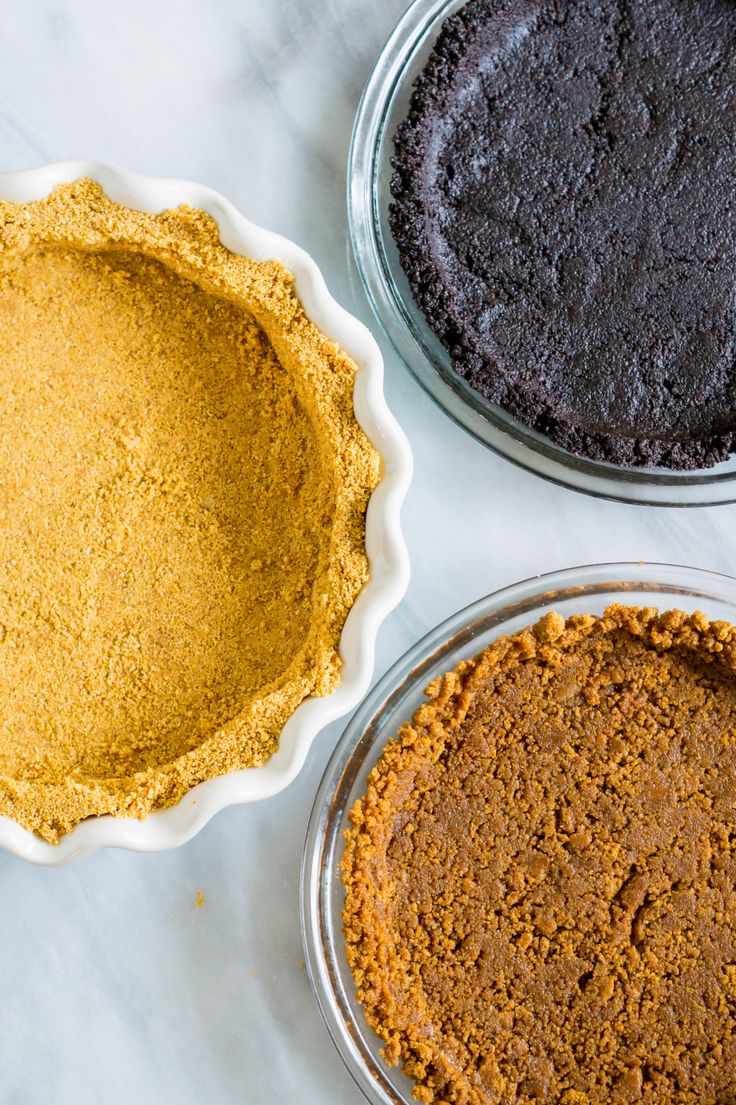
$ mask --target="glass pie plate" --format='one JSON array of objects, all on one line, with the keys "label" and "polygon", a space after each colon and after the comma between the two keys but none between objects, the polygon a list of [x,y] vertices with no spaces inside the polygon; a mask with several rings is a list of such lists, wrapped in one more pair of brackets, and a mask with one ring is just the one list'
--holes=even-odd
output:
[{"label": "glass pie plate", "polygon": [[489,402],[452,371],[449,355],[427,324],[410,291],[388,223],[393,136],[399,123],[406,117],[413,84],[423,68],[444,19],[463,6],[466,0],[414,0],[397,24],[378,59],[364,91],[355,120],[348,169],[348,209],[353,250],[360,277],[377,318],[400,357],[423,388],[446,414],[489,448],[527,470],[563,486],[600,497],[641,504],[679,506],[709,505],[736,502],[736,455],[714,468],[693,472],[624,467],[577,457],[521,423],[501,408]]},{"label": "glass pie plate", "polygon": [[350,722],[327,767],[312,810],[303,857],[301,897],[303,942],[309,975],[327,1028],[350,1074],[367,1099],[376,1105],[410,1105],[412,1083],[397,1069],[388,1067],[380,1056],[380,1042],[365,1021],[346,961],[341,916],[344,897],[339,870],[349,811],[356,800],[365,793],[367,777],[387,743],[422,701],[424,688],[440,673],[451,671],[463,659],[470,658],[498,636],[520,630],[553,609],[568,617],[575,613],[600,614],[611,602],[702,611],[708,616],[736,623],[736,578],[693,568],[665,564],[623,563],[580,567],[536,577],[497,591],[450,617],[410,649],[376,685]]}]

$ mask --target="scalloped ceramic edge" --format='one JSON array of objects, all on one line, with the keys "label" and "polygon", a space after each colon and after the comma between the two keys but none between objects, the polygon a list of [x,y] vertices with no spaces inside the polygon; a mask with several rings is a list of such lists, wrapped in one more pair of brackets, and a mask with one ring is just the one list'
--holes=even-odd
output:
[{"label": "scalloped ceramic edge", "polygon": [[25,203],[46,196],[56,185],[86,177],[94,178],[113,202],[151,214],[183,204],[208,212],[217,222],[222,243],[230,250],[258,260],[278,259],[294,274],[296,293],[311,321],[348,353],[358,366],[354,389],[354,410],[358,422],[381,457],[382,479],[369,500],[366,519],[366,548],[370,569],[369,579],[347,616],[340,642],[341,680],[332,695],[305,699],[282,729],[278,750],[265,765],[216,777],[194,787],[175,806],[152,813],[142,821],[104,815],[83,821],[56,844],[50,844],[6,817],[0,817],[0,847],[35,864],[58,865],[111,846],[150,853],[187,843],[219,811],[231,805],[269,798],[287,786],[301,770],[313,740],[322,727],[352,711],[367,691],[373,671],[376,635],[383,620],[401,601],[408,585],[409,561],[400,526],[400,509],[411,479],[412,457],[408,442],[386,404],[383,392],[383,359],[377,344],[367,328],[334,301],[313,258],[289,240],[255,225],[242,216],[229,201],[210,188],[185,181],[146,177],[89,160],[74,160],[0,175],[0,200]]}]

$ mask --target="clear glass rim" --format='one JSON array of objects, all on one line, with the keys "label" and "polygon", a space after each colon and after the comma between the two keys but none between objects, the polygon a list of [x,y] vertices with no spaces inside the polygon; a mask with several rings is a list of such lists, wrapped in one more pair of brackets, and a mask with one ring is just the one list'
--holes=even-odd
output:
[{"label": "clear glass rim", "polygon": [[367,297],[382,329],[413,377],[449,417],[487,447],[518,466],[559,485],[594,496],[640,505],[684,506],[709,506],[736,502],[736,469],[728,471],[674,472],[661,469],[626,468],[574,456],[512,418],[508,413],[489,403],[439,361],[440,354],[430,348],[416,322],[417,308],[412,313],[396,289],[381,235],[376,183],[388,110],[414,52],[450,10],[458,6],[457,0],[413,0],[397,23],[378,58],[361,97],[353,129],[348,162],[347,195],[348,219],[355,263]]},{"label": "clear glass rim", "polygon": [[703,569],[665,563],[623,562],[579,566],[532,577],[493,592],[448,617],[404,653],[375,685],[349,722],[324,771],[309,819],[302,860],[300,894],[302,941],[309,978],[328,1032],[351,1077],[368,1101],[380,1105],[406,1105],[406,1099],[396,1094],[381,1066],[362,1044],[340,976],[333,939],[334,933],[327,922],[329,877],[339,859],[340,825],[349,792],[382,731],[381,720],[408,688],[418,685],[428,668],[475,635],[480,624],[491,641],[495,627],[518,615],[537,613],[565,598],[582,598],[608,591],[647,593],[736,604],[736,577]]}]

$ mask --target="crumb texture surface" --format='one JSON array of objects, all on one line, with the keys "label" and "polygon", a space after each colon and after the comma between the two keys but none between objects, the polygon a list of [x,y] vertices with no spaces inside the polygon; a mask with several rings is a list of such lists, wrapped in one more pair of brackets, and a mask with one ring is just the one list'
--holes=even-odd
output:
[{"label": "crumb texture surface", "polygon": [[640,1101],[684,1105],[725,1105],[736,1100],[736,674],[736,628],[698,615],[612,605],[603,617],[547,615],[532,628],[500,640],[432,685],[414,717],[386,747],[352,816],[342,868],[346,892],[344,919],[347,954],[367,1020],[384,1042],[385,1057],[415,1080],[415,1096],[421,1102],[463,1105],[594,1105]]},{"label": "crumb texture surface", "polygon": [[346,614],[367,576],[363,514],[378,475],[377,457],[355,421],[351,404],[355,365],[308,321],[292,289],[292,277],[280,264],[239,258],[220,245],[216,224],[207,214],[183,208],[152,217],[115,205],[90,181],[65,186],[29,206],[0,203],[0,811],[52,841],[84,817],[105,813],[137,817],[176,801],[195,784],[216,774],[264,763],[275,750],[282,725],[305,697],[330,693],[339,679],[338,642]]},{"label": "crumb texture surface", "polygon": [[415,89],[410,111],[395,138],[392,229],[415,298],[452,357],[453,367],[474,389],[575,454],[626,465],[695,469],[721,462],[733,451],[736,420],[734,269],[736,246],[736,4],[731,0],[661,0],[600,2],[543,0],[472,0],[448,19]]}]

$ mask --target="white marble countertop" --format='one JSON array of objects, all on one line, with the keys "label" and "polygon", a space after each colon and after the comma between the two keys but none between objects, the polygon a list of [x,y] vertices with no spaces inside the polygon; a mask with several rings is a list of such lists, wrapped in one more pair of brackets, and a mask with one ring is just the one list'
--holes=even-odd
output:
[{"label": "white marble countertop", "polygon": [[[173,853],[145,856],[110,851],[62,869],[37,869],[0,855],[0,1104],[5,1105],[203,1105],[329,1105],[358,1105],[361,1100],[324,1031],[303,967],[298,922],[298,872],[308,812],[321,773],[342,726],[323,731],[299,780],[272,801],[223,812],[195,841]],[[359,91],[405,0],[128,0],[126,4],[75,0],[0,0],[0,171],[87,155],[141,172],[199,180],[225,193],[247,216],[296,240],[314,255],[337,298],[377,330],[350,270],[344,194],[347,147]],[[681,511],[620,506],[564,491],[517,470],[477,444],[433,407],[385,344],[388,397],[414,448],[416,472],[403,517],[414,573],[407,598],[379,634],[378,675],[426,630],[461,606],[503,585],[540,572],[600,560],[668,560],[726,571],[734,569],[736,507]],[[444,536],[425,545],[426,520],[442,511]]]}]

